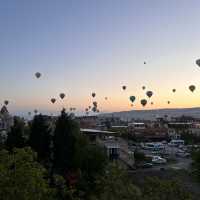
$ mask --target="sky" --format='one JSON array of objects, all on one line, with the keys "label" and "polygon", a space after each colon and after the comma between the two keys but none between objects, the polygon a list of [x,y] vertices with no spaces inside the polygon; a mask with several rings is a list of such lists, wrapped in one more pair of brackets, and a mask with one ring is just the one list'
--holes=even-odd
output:
[{"label": "sky", "polygon": [[[96,92],[96,100],[99,104],[99,109],[103,112],[118,111],[136,109],[143,109],[140,104],[140,99],[147,98],[142,88],[143,84],[155,94],[149,101],[154,101],[153,107],[149,102],[145,109],[194,107],[200,106],[200,69],[195,63],[196,59],[200,58],[200,14],[199,10],[200,0],[169,0],[165,1],[155,0],[58,0],[0,0],[0,100],[1,106],[6,98],[10,101],[8,108],[12,113],[27,112],[36,109],[42,112],[55,113],[63,107],[76,107],[79,113],[92,104],[91,92]],[[194,94],[187,89],[190,84],[197,85]],[[130,106],[129,96],[136,96],[134,107]],[[58,98],[62,91],[68,96],[62,101]],[[35,72],[42,72],[42,77],[38,80],[34,76]],[[58,99],[53,106],[49,100],[54,97]],[[126,85],[128,90],[122,91],[121,86]],[[172,88],[176,88],[176,94],[172,93]],[[106,102],[104,97],[109,97]],[[171,104],[166,104],[169,99]]]}]

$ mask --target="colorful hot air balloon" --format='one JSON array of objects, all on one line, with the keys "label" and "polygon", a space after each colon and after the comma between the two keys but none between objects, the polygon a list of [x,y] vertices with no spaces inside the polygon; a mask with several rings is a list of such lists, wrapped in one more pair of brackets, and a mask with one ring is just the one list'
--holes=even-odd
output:
[{"label": "colorful hot air balloon", "polygon": [[93,99],[96,95],[96,93],[92,93],[92,94]]},{"label": "colorful hot air balloon", "polygon": [[41,73],[40,72],[36,72],[35,74],[36,78],[40,78],[41,77]]},{"label": "colorful hot air balloon", "polygon": [[51,101],[53,104],[57,101],[56,100],[55,98],[52,98]]},{"label": "colorful hot air balloon", "polygon": [[6,106],[10,103],[9,102],[8,100],[5,100],[4,103]]},{"label": "colorful hot air balloon", "polygon": [[146,99],[142,99],[141,102],[141,103],[143,107],[146,106],[147,102],[147,100]]},{"label": "colorful hot air balloon", "polygon": [[142,89],[145,90],[147,88],[144,86],[142,86]]},{"label": "colorful hot air balloon", "polygon": [[190,85],[189,88],[190,91],[193,92],[195,92],[193,91],[197,88],[193,85]]},{"label": "colorful hot air balloon", "polygon": [[200,59],[198,59],[197,58],[196,63],[200,68]]},{"label": "colorful hot air balloon", "polygon": [[151,98],[153,94],[153,92],[151,91],[147,91],[146,94],[149,98]]},{"label": "colorful hot air balloon", "polygon": [[121,89],[126,90],[127,87],[125,85],[121,87],[123,88]]},{"label": "colorful hot air balloon", "polygon": [[134,96],[130,96],[129,98],[132,103],[135,101],[136,97]]},{"label": "colorful hot air balloon", "polygon": [[61,99],[64,99],[66,95],[64,93],[60,93],[60,95],[59,95]]},{"label": "colorful hot air balloon", "polygon": [[176,89],[173,89],[172,92],[175,93],[176,91]]}]

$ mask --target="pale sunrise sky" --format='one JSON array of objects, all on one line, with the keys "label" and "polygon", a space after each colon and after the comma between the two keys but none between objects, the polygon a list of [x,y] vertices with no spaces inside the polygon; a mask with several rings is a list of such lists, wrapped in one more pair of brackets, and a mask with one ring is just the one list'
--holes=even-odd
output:
[{"label": "pale sunrise sky", "polygon": [[[8,108],[13,113],[26,113],[36,108],[42,112],[56,112],[63,107],[77,107],[79,114],[88,106],[92,104],[91,92],[96,92],[96,99],[102,112],[131,110],[132,109],[143,109],[140,104],[140,99],[147,98],[142,88],[144,84],[148,90],[153,90],[154,95],[150,101],[154,102],[153,106],[149,104],[144,109],[195,107],[200,106],[200,68],[195,63],[196,59],[200,58],[200,0],[194,0],[64,0],[0,0],[0,101],[2,106],[5,99],[10,101]],[[130,107],[129,95],[137,96],[134,107]],[[64,101],[59,100],[58,94],[62,92],[66,93],[67,97]],[[192,84],[196,85],[195,93],[191,93],[187,87]],[[42,77],[38,80],[33,76],[37,71],[42,73]],[[53,106],[49,100],[54,97],[58,100]],[[127,91],[122,91],[121,85],[127,85]],[[176,94],[172,93],[173,88],[177,89]],[[108,97],[107,102],[103,97]],[[169,99],[171,104],[166,104]]]}]

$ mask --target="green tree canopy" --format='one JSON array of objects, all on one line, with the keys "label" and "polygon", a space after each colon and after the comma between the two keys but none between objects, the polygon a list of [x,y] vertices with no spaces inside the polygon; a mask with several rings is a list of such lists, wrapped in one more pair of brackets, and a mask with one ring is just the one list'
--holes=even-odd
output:
[{"label": "green tree canopy", "polygon": [[191,194],[183,188],[181,184],[174,180],[159,180],[161,179],[154,177],[150,177],[152,178],[147,178],[146,181],[142,190],[143,194],[143,200],[191,200],[192,198]]},{"label": "green tree canopy", "polygon": [[2,200],[11,200],[15,199],[24,200],[39,200],[52,199],[53,191],[48,185],[48,181],[45,177],[46,173],[45,169],[38,163],[36,161],[36,155],[30,148],[18,149],[14,148],[12,154],[5,150],[0,151],[0,196]]},{"label": "green tree canopy", "polygon": [[33,120],[30,126],[31,126],[30,131],[29,143],[33,150],[36,151],[38,155],[38,159],[41,161],[48,161],[50,156],[50,145],[51,137],[49,127],[49,121],[50,119],[45,116],[41,115],[36,115]]},{"label": "green tree canopy", "polygon": [[14,125],[12,126],[7,138],[6,144],[9,149],[11,149],[15,147],[17,148],[21,148],[25,146],[26,141],[25,140],[25,125],[24,121],[20,118],[18,117],[14,117]]}]

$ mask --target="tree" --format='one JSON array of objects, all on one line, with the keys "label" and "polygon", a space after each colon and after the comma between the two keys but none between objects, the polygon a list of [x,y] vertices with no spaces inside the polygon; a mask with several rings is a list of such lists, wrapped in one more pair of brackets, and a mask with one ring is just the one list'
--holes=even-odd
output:
[{"label": "tree", "polygon": [[50,135],[49,124],[51,119],[45,116],[41,115],[36,115],[38,116],[35,116],[30,126],[30,132],[29,143],[33,150],[37,152],[38,154],[38,159],[41,161],[46,162],[49,160],[50,156],[50,144],[52,136]]},{"label": "tree", "polygon": [[200,183],[200,150],[196,150],[198,151],[194,151],[192,155],[193,162],[192,165],[193,169],[193,173]]},{"label": "tree", "polygon": [[14,124],[11,128],[11,130],[12,131],[8,132],[8,135],[6,143],[7,146],[10,150],[15,147],[17,148],[21,148],[25,146],[26,141],[25,140],[25,125],[24,121],[20,118],[18,117],[14,117]]},{"label": "tree", "polygon": [[97,177],[96,182],[97,185],[93,195],[91,195],[89,199],[94,200],[140,200],[141,198],[141,193],[139,188],[130,182],[130,180],[127,175],[126,172],[119,168],[118,166],[112,165],[107,168],[103,176]]},{"label": "tree", "polygon": [[143,152],[135,151],[134,153],[134,157],[136,162],[142,162],[146,160],[145,154]]},{"label": "tree", "polygon": [[65,172],[69,170],[74,169],[74,161],[73,163],[77,139],[80,135],[80,129],[78,123],[74,120],[72,116],[67,114],[64,109],[63,111],[62,109],[61,115],[57,120],[56,125],[53,142],[54,140],[54,168],[58,170],[59,172],[63,174]]},{"label": "tree", "polygon": [[48,181],[45,177],[46,173],[45,169],[38,163],[36,161],[36,155],[30,148],[18,149],[14,148],[12,153],[5,150],[0,151],[0,196],[2,200],[11,200],[15,199],[26,200],[38,200],[53,199],[54,192],[48,185]]},{"label": "tree", "polygon": [[151,177],[153,178],[147,178],[146,181],[142,190],[143,194],[143,198],[141,199],[148,200],[190,200],[192,199],[192,195],[181,186],[177,181],[173,180],[161,180],[155,177]]}]

